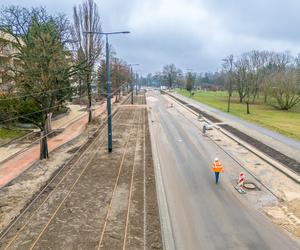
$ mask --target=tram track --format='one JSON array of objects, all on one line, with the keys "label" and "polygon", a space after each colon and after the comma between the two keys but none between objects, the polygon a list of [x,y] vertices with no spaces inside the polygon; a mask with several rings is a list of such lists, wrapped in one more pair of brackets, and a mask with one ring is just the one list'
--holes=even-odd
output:
[{"label": "tram track", "polygon": [[[80,156],[65,168],[52,180],[48,184],[20,217],[8,230],[2,237],[0,241],[0,249],[67,249],[71,248],[90,249],[146,249],[147,244],[159,244],[160,237],[156,236],[160,233],[158,221],[151,218],[158,218],[157,207],[150,214],[146,214],[147,206],[157,206],[151,199],[155,199],[155,189],[152,185],[152,176],[153,166],[150,160],[152,155],[145,147],[146,133],[146,119],[147,111],[144,105],[145,97],[138,96],[134,101],[139,103],[133,107],[124,106],[118,111],[113,123],[113,153],[107,153],[107,149],[104,145],[107,140],[103,133],[108,126],[103,127],[84,150],[80,152]],[[155,238],[152,237],[153,231],[147,231],[148,223],[151,229],[155,229]],[[151,196],[146,197],[146,187]],[[149,149],[149,142],[147,142],[147,149]]]},{"label": "tram track", "polygon": [[[120,163],[119,167],[119,171],[115,181],[114,187],[110,200],[105,219],[102,229],[102,230],[99,242],[98,247],[97,249],[101,249],[102,247],[103,240],[104,238],[111,213],[112,207],[113,202],[116,195],[116,191],[118,187],[121,175],[126,175],[126,173],[123,168],[126,155],[129,153],[128,148],[129,142],[130,144],[130,139],[132,139],[132,135],[136,135],[136,138],[133,138],[136,140],[135,145],[135,149],[133,159],[135,159],[137,143],[138,139],[138,133],[140,125],[140,121],[136,125],[136,129],[132,128],[127,139],[122,157],[121,163]],[[126,213],[126,222],[124,235],[123,240],[124,238],[122,250],[123,249],[125,249],[127,231],[129,214],[131,199],[132,190],[133,184],[133,180],[135,164],[134,160],[131,169],[131,179],[130,183],[128,199],[127,203],[128,205]]]},{"label": "tram track", "polygon": [[[30,223],[34,216],[42,207],[49,199],[51,195],[55,192],[71,173],[78,166],[80,162],[85,160],[86,156],[84,153],[88,151],[93,148],[97,141],[103,134],[106,130],[107,126],[105,126],[97,129],[94,133],[95,139],[94,137],[91,144],[86,143],[81,146],[74,155],[74,158],[72,158],[61,168],[59,170],[50,180],[46,186],[42,189],[25,209],[18,217],[2,234],[0,238],[0,241],[5,237],[12,228],[16,226],[18,227],[17,223],[21,217],[25,215],[29,210],[38,200],[42,195],[46,193],[46,196],[43,201],[31,214],[27,220],[20,228],[17,232],[5,247],[4,249],[8,249],[11,245],[16,239],[25,227]],[[71,162],[78,154],[82,149],[81,155],[76,159],[74,163]],[[60,177],[59,183],[54,183],[59,177]],[[117,120],[121,117],[120,113]],[[54,186],[52,189],[51,185]],[[46,191],[51,190],[48,192]],[[59,175],[62,174],[62,176]]]}]

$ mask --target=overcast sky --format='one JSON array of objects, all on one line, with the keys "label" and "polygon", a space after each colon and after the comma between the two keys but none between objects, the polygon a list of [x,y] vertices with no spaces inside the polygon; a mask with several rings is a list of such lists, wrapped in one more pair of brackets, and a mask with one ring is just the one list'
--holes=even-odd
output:
[{"label": "overcast sky", "polygon": [[[172,63],[184,70],[189,69],[196,71],[215,71],[220,68],[221,59],[232,53],[236,55],[249,50],[258,49],[265,49],[279,51],[290,50],[295,56],[300,50],[300,0],[294,0],[96,0],[100,10],[104,31],[130,30],[132,34],[114,37],[110,40],[118,55],[129,63],[140,63],[139,69],[142,74],[158,71],[166,64]],[[11,4],[16,4],[26,7],[44,5],[51,13],[64,12],[72,19],[72,5],[81,3],[81,0],[0,0],[0,6]]]}]

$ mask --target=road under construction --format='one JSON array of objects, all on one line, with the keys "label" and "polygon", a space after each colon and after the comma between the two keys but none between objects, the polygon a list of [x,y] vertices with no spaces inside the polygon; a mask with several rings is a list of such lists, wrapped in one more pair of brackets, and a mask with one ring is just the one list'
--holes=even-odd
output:
[{"label": "road under construction", "polygon": [[[129,94],[120,104],[113,106],[113,153],[107,153],[107,117],[104,113],[95,121],[93,129],[89,131],[88,140],[80,146],[71,149],[72,155],[41,187],[38,192],[33,193],[31,198],[20,212],[2,232],[0,236],[0,249],[192,249],[299,249],[299,239],[272,222],[263,212],[263,207],[276,205],[281,198],[279,193],[263,175],[257,175],[250,169],[246,169],[247,161],[264,170],[263,160],[249,153],[237,142],[230,142],[230,138],[214,127],[212,131],[203,134],[201,128],[204,121],[195,116],[190,106],[167,94],[148,89],[147,93],[141,92],[135,96],[132,105]],[[33,180],[30,171],[36,171],[43,162],[34,166],[2,189],[3,194],[10,194],[7,190],[17,187],[24,189]],[[246,194],[240,194],[235,189],[240,171],[246,172],[246,179],[254,184],[255,188]],[[215,183],[211,165],[217,156],[226,170],[221,174],[219,184]],[[290,191],[299,189],[298,183],[285,175],[280,181],[288,185],[291,180]],[[11,196],[1,196],[2,207],[14,204]],[[246,164],[239,158],[247,158]],[[295,223],[293,230],[299,226]],[[52,154],[58,153],[62,148]]]},{"label": "road under construction", "polygon": [[[148,91],[147,100],[150,109],[152,142],[155,142],[153,152],[156,168],[160,174],[157,180],[163,184],[158,186],[158,193],[161,211],[165,215],[162,220],[162,226],[169,249],[299,249],[299,239],[272,223],[262,212],[263,206],[270,206],[278,201],[272,189],[268,189],[268,182],[266,185],[251,175],[250,171],[246,173],[246,177],[257,187],[246,194],[241,194],[234,188],[237,184],[239,173],[245,170],[244,166],[250,165],[242,163],[240,159],[232,156],[232,152],[240,151],[243,158],[250,158],[250,153],[246,156],[245,151],[237,142],[230,144],[226,142],[227,138],[218,130],[214,128],[206,134],[202,133],[203,120],[199,121],[198,117],[183,105],[168,95],[157,91]],[[224,167],[224,174],[222,173],[218,184],[216,185],[211,166],[217,156]],[[260,169],[264,169],[264,164],[259,162]],[[262,159],[255,159],[251,164],[255,163]]]},{"label": "road under construction", "polygon": [[114,113],[113,120],[113,153],[107,153],[107,125],[98,128],[93,134],[92,138],[84,145],[79,154],[75,153],[73,158],[61,169],[35,197],[18,217],[1,234],[0,249],[135,249],[162,248],[160,225],[156,197],[154,171],[152,161],[151,147],[147,112],[144,95],[135,96],[134,105],[120,105]]}]

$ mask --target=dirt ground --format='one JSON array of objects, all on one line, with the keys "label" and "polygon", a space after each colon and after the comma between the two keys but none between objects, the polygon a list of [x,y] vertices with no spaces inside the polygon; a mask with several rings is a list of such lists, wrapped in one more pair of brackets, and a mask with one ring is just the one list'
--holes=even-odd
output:
[{"label": "dirt ground", "polygon": [[[3,232],[8,226],[26,207],[35,197],[58,171],[59,171],[66,165],[71,166],[72,164],[77,158],[74,154],[78,155],[84,151],[90,141],[89,137],[96,129],[98,122],[105,119],[105,114],[103,114],[96,120],[95,120],[93,125],[89,126],[85,132],[78,137],[53,151],[48,160],[39,161],[8,185],[0,189],[0,232]],[[70,168],[66,167],[61,174],[62,174]],[[114,111],[117,107],[113,107]]]},{"label": "dirt ground", "polygon": [[[42,189],[46,181],[70,159],[72,160],[67,166],[25,212],[0,241],[0,249],[25,249],[33,247],[39,249],[120,249],[124,247],[128,249],[162,249],[160,226],[155,187],[155,182],[146,107],[137,105],[130,107],[126,105],[113,117],[113,153],[107,153],[106,128],[95,137],[84,144],[95,130],[95,126],[91,126],[90,131],[86,131],[85,136],[78,138],[71,143],[55,151],[49,161],[37,164],[7,187],[1,190],[0,201],[1,231],[25,208],[27,203]],[[85,145],[86,151],[71,158],[81,145]],[[140,104],[144,103],[144,99],[141,95],[136,101]]]}]

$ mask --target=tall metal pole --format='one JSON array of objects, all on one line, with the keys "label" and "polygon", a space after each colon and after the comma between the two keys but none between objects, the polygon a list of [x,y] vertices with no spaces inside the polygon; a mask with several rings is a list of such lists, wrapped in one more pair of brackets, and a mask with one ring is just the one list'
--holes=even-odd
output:
[{"label": "tall metal pole", "polygon": [[132,65],[130,71],[131,69],[131,104],[133,104],[133,72]]},{"label": "tall metal pole", "polygon": [[138,88],[137,84],[138,86],[138,81],[137,74],[135,74],[135,78],[136,80],[135,84],[136,88],[136,97],[138,94]]},{"label": "tall metal pole", "polygon": [[109,49],[108,38],[108,34],[106,34],[106,83],[107,101],[107,106],[108,124],[108,152],[112,152],[112,121],[111,108],[111,104],[110,87],[110,72],[109,53]]}]

